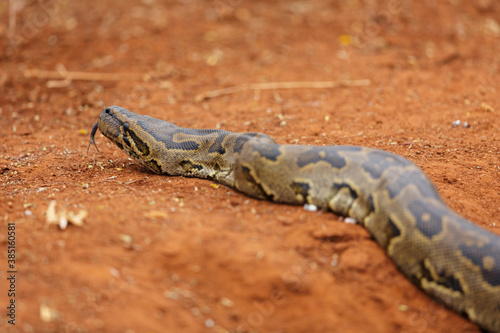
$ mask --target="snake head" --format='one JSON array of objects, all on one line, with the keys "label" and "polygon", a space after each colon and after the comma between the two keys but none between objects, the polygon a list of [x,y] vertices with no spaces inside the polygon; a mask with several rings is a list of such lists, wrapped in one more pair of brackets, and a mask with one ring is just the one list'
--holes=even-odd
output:
[{"label": "snake head", "polygon": [[147,142],[148,138],[151,143],[151,136],[148,132],[149,127],[147,125],[150,121],[151,117],[139,115],[118,106],[111,106],[103,109],[93,130],[91,136],[92,143],[97,126],[103,135],[118,146],[122,150],[141,164],[156,173],[161,173],[161,169],[156,160],[156,153]]},{"label": "snake head", "polygon": [[103,135],[113,142],[128,154],[136,159],[146,157],[150,155],[150,151],[149,147],[139,136],[142,129],[137,123],[137,115],[127,110],[117,106],[105,107],[99,117],[97,123],[99,129]]}]

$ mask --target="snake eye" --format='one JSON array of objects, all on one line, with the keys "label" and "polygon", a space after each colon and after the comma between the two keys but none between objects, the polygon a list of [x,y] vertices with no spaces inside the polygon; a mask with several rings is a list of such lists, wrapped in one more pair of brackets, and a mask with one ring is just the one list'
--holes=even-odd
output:
[{"label": "snake eye", "polygon": [[123,127],[124,127],[125,130],[128,130],[129,128],[129,123],[124,123]]},{"label": "snake eye", "polygon": [[105,108],[105,110],[104,110],[106,114],[110,114],[110,109],[109,108]]}]

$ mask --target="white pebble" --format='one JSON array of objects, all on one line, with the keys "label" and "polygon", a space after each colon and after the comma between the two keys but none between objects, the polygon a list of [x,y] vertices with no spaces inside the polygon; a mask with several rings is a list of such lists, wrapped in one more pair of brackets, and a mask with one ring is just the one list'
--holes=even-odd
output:
[{"label": "white pebble", "polygon": [[312,212],[314,212],[318,210],[318,207],[316,205],[310,204],[304,204],[304,210]]},{"label": "white pebble", "polygon": [[207,319],[205,322],[205,326],[209,328],[210,328],[214,327],[215,324],[213,320],[211,319]]},{"label": "white pebble", "polygon": [[350,217],[346,217],[344,220],[345,223],[353,224],[357,224],[359,222],[354,218]]},{"label": "white pebble", "polygon": [[65,230],[68,224],[68,221],[66,217],[64,216],[60,216],[59,219],[59,226],[61,230]]},{"label": "white pebble", "polygon": [[460,120],[457,120],[452,123],[453,127],[457,127],[460,126],[461,122]]}]

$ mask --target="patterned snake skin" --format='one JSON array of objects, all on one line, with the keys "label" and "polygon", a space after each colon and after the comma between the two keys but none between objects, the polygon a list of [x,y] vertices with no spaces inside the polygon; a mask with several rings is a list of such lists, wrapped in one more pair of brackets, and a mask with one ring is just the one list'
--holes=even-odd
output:
[{"label": "patterned snake skin", "polygon": [[230,131],[182,128],[165,121],[134,113],[117,106],[104,108],[91,134],[91,142],[95,143],[94,138],[97,128],[121,149],[147,168],[158,174],[212,179],[252,197],[290,204],[312,204],[340,215],[353,217],[363,225],[404,274],[430,296],[439,300],[454,311],[466,316],[487,332],[500,332],[500,237],[471,223],[455,213],[446,205],[429,179],[417,166],[400,156],[379,150],[353,146],[336,146],[320,147],[276,144],[268,135],[256,133],[234,133]]}]

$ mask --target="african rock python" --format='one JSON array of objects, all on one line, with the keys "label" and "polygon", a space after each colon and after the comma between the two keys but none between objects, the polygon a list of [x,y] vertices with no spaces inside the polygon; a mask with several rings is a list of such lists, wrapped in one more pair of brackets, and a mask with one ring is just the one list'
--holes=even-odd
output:
[{"label": "african rock python", "polygon": [[256,133],[236,133],[220,130],[194,129],[182,128],[168,122],[137,114],[116,106],[104,108],[91,134],[91,142],[95,143],[94,138],[97,128],[109,139],[134,159],[155,173],[212,179],[255,198],[291,204],[308,203],[344,216],[351,216],[364,225],[378,243],[406,276],[432,297],[436,298],[458,313],[466,315],[484,329],[493,332],[500,332],[500,237],[469,222],[455,213],[446,205],[429,179],[417,166],[400,156],[378,150],[353,146],[339,146],[319,147],[277,144],[267,135]]}]

